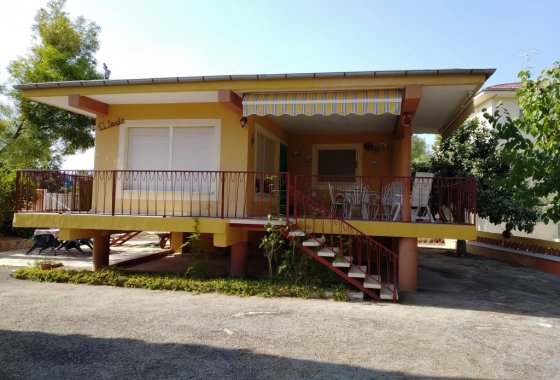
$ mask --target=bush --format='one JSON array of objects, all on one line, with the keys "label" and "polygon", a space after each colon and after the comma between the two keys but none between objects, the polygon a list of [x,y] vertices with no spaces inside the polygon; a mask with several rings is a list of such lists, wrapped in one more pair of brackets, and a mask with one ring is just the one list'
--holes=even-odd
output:
[{"label": "bush", "polygon": [[268,297],[329,298],[339,301],[346,301],[346,288],[340,284],[329,286],[323,286],[315,284],[293,284],[283,281],[270,279],[254,280],[234,278],[220,278],[208,279],[194,278],[170,274],[132,273],[112,268],[100,270],[95,272],[58,269],[49,270],[45,271],[35,267],[17,269],[11,276],[17,279],[47,282],[114,286],[132,288],[140,288],[154,290],[163,290],[186,291],[194,294],[207,293],[215,293],[245,297],[250,296]]}]

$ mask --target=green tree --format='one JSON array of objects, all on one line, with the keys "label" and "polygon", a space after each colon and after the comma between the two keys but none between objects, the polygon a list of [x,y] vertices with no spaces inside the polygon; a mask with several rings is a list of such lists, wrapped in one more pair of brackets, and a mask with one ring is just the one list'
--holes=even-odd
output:
[{"label": "green tree", "polygon": [[491,223],[496,224],[505,223],[506,229],[503,233],[507,236],[514,229],[531,233],[538,219],[538,199],[530,194],[530,190],[526,183],[522,182],[513,189],[505,185],[505,181],[512,175],[512,167],[501,155],[501,145],[498,134],[495,130],[482,126],[477,119],[471,119],[458,128],[449,138],[436,142],[433,155],[430,162],[430,170],[438,176],[451,177],[474,177],[477,181],[477,209],[479,217],[488,218]]},{"label": "green tree", "polygon": [[[12,84],[99,79],[103,77],[95,69],[97,63],[94,54],[99,49],[98,34],[100,29],[96,24],[79,16],[74,22],[64,10],[65,0],[52,0],[47,5],[47,9],[41,8],[36,15],[32,30],[34,42],[28,54],[11,62],[8,69]],[[18,111],[17,120],[6,145],[20,143],[19,139],[24,133],[37,140],[47,141],[50,146],[54,146],[63,154],[70,154],[93,146],[94,138],[91,129],[93,122],[91,118],[66,111],[26,99],[17,91],[12,91],[8,94],[12,97]]]},{"label": "green tree", "polygon": [[[1,86],[0,90],[12,100],[8,103],[0,104],[0,230],[4,233],[13,233],[11,225],[15,192],[15,170],[23,168],[59,168],[63,156],[93,146],[92,119],[28,100],[24,98],[16,91],[6,91],[6,86]],[[11,85],[33,82],[100,79],[101,75],[95,71],[96,63],[94,55],[99,46],[97,37],[99,30],[98,26],[82,17],[72,21],[64,10],[65,0],[53,0],[48,3],[46,9],[41,9],[37,12],[32,32],[34,42],[28,54],[11,62],[9,68]]]},{"label": "green tree", "polygon": [[417,135],[413,135],[412,138],[411,151],[413,172],[426,170],[427,167],[429,167],[430,153],[428,146],[425,140],[421,137]]},{"label": "green tree", "polygon": [[546,223],[550,220],[556,223],[560,221],[560,194],[559,190],[560,178],[560,62],[556,62],[552,67],[542,72],[536,80],[531,79],[530,73],[526,71],[520,72],[521,85],[517,92],[518,100],[522,113],[519,118],[512,118],[506,110],[500,107],[492,115],[484,114],[498,134],[499,138],[506,142],[503,145],[503,156],[512,168],[511,175],[504,184],[514,191],[518,191],[519,183],[527,183],[531,196],[539,196],[544,205],[542,218]]}]

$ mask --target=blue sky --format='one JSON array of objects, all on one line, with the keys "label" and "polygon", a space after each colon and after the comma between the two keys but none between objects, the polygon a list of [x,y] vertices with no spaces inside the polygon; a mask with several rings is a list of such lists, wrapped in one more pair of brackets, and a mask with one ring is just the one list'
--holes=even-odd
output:
[{"label": "blue sky", "polygon": [[[518,71],[525,68],[524,53],[531,51],[529,65],[536,74],[560,58],[560,21],[560,0],[506,1],[494,0],[476,1],[371,1],[361,0],[237,1],[67,0],[66,10],[74,17],[81,14],[101,26],[100,42],[101,48],[97,55],[99,66],[105,61],[112,71],[112,79],[124,78],[232,74],[450,68],[497,68],[488,84],[516,81]],[[24,53],[31,43],[31,27],[36,10],[47,4],[46,0],[5,1],[1,2],[0,80],[6,81],[5,67],[10,60]]]},{"label": "blue sky", "polygon": [[[182,0],[67,0],[66,11],[74,18],[81,15],[95,22],[102,28],[97,56],[100,72],[105,61],[112,72],[111,79],[203,75],[421,69],[470,68],[497,68],[496,72],[485,85],[517,81],[517,73],[527,67],[536,75],[560,59],[560,1],[556,0],[429,0],[425,1],[385,0],[284,0],[280,1],[246,0]],[[47,4],[47,0],[2,0],[0,6],[0,82],[6,83],[8,62],[24,54],[31,45],[31,28],[36,11]],[[523,58],[528,52],[529,61]]]}]

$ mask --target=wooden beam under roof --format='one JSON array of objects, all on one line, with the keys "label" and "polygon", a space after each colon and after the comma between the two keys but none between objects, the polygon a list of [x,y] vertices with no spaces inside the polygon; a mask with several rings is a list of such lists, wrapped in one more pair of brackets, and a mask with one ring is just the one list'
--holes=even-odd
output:
[{"label": "wooden beam under roof", "polygon": [[68,97],[68,105],[72,107],[80,109],[98,115],[106,116],[108,113],[109,105],[107,104],[91,98],[77,94],[70,94]]}]

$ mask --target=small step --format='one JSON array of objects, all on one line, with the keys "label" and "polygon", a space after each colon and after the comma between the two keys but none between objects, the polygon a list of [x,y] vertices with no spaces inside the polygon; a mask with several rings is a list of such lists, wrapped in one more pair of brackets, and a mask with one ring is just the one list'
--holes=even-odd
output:
[{"label": "small step", "polygon": [[364,287],[367,288],[377,289],[381,289],[380,279],[380,275],[367,275],[364,279]]},{"label": "small step", "polygon": [[[393,300],[393,295],[391,291],[393,288],[394,289],[393,284],[389,284],[389,287],[391,290],[390,290],[385,287],[381,288],[380,293],[380,299],[385,300]],[[396,300],[398,300],[398,292],[397,290],[396,296]]]},{"label": "small step", "polygon": [[333,266],[336,267],[344,267],[346,268],[351,266],[352,256],[346,256],[342,257],[340,256],[336,256],[332,263]]},{"label": "small step", "polygon": [[339,247],[323,247],[317,252],[319,256],[326,257],[334,257],[336,253],[340,252],[339,251]]},{"label": "small step", "polygon": [[289,232],[288,236],[291,237],[302,237],[308,235],[302,230],[297,229],[299,230],[294,230]]},{"label": "small step", "polygon": [[348,301],[353,302],[363,302],[364,298],[364,293],[360,291],[347,291],[347,297]]},{"label": "small step", "polygon": [[348,272],[348,276],[354,278],[365,278],[366,274],[365,272],[367,269],[367,267],[365,266],[361,266],[361,267],[354,265],[353,264],[350,268],[350,269]]},{"label": "small step", "polygon": [[303,246],[313,247],[317,247],[323,245],[325,240],[324,238],[311,238],[303,242]]}]

